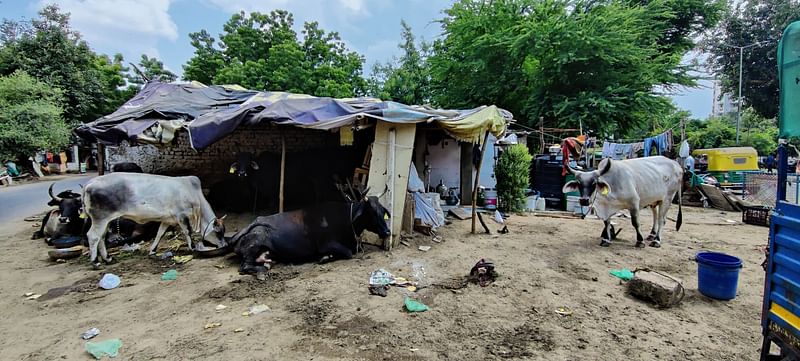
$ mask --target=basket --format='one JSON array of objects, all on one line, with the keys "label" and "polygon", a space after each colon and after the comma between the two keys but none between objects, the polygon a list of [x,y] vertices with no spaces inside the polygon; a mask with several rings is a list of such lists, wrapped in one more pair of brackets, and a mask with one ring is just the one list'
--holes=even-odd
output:
[{"label": "basket", "polygon": [[762,226],[769,227],[769,217],[771,208],[764,206],[744,206],[742,214],[742,222],[754,225],[758,225]]}]

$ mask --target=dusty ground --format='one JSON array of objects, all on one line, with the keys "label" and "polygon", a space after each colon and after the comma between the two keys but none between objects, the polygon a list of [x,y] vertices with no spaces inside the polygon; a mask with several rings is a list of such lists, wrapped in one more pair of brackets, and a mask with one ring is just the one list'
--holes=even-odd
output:
[{"label": "dusty ground", "polygon": [[[321,265],[277,265],[267,282],[237,274],[237,262],[231,258],[198,259],[176,267],[181,273],[176,281],[160,281],[160,274],[174,265],[140,256],[129,256],[103,271],[91,271],[85,258],[57,264],[48,260],[42,240],[30,241],[31,223],[6,224],[0,232],[4,252],[0,253],[0,347],[3,360],[89,360],[78,334],[93,326],[102,331],[95,341],[118,337],[124,342],[118,359],[127,360],[422,360],[433,359],[468,360],[502,359],[561,360],[756,360],[760,345],[760,306],[763,283],[762,263],[769,229],[725,221],[742,219],[738,213],[684,209],[684,228],[677,234],[669,221],[663,248],[634,249],[634,236],[627,219],[616,219],[623,229],[618,241],[608,249],[597,246],[601,222],[589,220],[518,216],[509,219],[510,235],[469,236],[469,221],[457,221],[442,230],[443,243],[430,242],[429,237],[419,236],[390,253],[374,250],[354,260]],[[682,278],[688,292],[681,306],[663,311],[626,295],[626,286],[607,272],[620,267],[658,269]],[[728,302],[710,300],[697,292],[695,253],[701,250],[719,250],[744,259],[737,298]],[[412,277],[416,265],[424,267],[423,287],[415,295],[432,309],[419,315],[402,312],[404,289],[392,288],[386,298],[368,295],[368,276],[373,269],[384,268],[397,276]],[[454,291],[441,287],[462,276],[483,256],[496,261],[501,277],[489,287],[473,285]],[[104,271],[121,275],[122,287],[109,291],[97,290],[96,284]],[[242,316],[249,306],[266,303],[272,310],[255,316]],[[34,302],[22,296],[26,292],[43,293],[62,286]],[[574,311],[571,316],[557,315],[554,309],[565,306]],[[427,253],[415,249],[420,244],[433,246]],[[204,324],[219,322],[222,326],[204,330]],[[221,312],[213,311],[219,303],[228,307]],[[650,217],[646,214],[644,227],[648,229]]]}]

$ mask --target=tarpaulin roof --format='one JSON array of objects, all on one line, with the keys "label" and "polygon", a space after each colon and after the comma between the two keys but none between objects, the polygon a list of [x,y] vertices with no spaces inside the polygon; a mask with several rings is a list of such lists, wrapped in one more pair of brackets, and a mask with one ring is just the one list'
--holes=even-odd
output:
[{"label": "tarpaulin roof", "polygon": [[149,82],[139,93],[116,111],[93,122],[82,125],[75,129],[76,134],[108,144],[118,144],[124,140],[142,143],[169,143],[176,127],[188,128],[192,147],[196,149],[202,149],[225,137],[241,125],[251,125],[268,122],[314,129],[329,130],[351,125],[358,119],[367,118],[396,123],[435,123],[453,137],[461,141],[476,143],[482,142],[482,136],[487,130],[498,136],[502,135],[507,125],[513,118],[509,112],[494,106],[485,106],[468,110],[444,110],[421,106],[413,106],[370,98],[358,98],[338,99],[280,92],[260,92],[247,90],[238,86],[206,86],[196,82],[184,84]]}]

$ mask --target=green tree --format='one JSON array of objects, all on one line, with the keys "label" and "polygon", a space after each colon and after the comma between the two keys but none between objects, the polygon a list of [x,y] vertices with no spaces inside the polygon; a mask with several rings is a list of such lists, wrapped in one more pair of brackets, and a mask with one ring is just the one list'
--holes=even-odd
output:
[{"label": "green tree", "polygon": [[745,0],[731,5],[720,24],[704,43],[705,50],[710,53],[709,62],[713,71],[721,78],[721,86],[724,91],[738,96],[739,76],[739,50],[730,46],[747,46],[753,44],[760,44],[744,50],[742,64],[742,96],[745,100],[745,104],[753,107],[757,113],[766,118],[773,118],[777,116],[778,105],[777,46],[784,29],[792,22],[800,19],[800,0]]},{"label": "green tree", "polygon": [[65,97],[64,116],[71,125],[79,121],[93,120],[99,116],[103,105],[98,103],[97,99],[103,99],[101,76],[95,65],[96,55],[78,33],[71,29],[69,23],[69,14],[61,12],[57,5],[48,5],[39,11],[39,17],[26,23],[21,23],[5,20],[0,53],[0,75],[8,75],[20,69],[53,87],[61,88]]},{"label": "green tree", "polygon": [[525,199],[525,189],[529,186],[530,166],[533,157],[529,153],[526,145],[515,144],[503,151],[498,160],[495,169],[495,173],[497,177],[497,188],[500,201],[499,205],[502,210],[509,211],[519,211],[523,210]]},{"label": "green tree", "polygon": [[[170,71],[164,68],[163,62],[154,57],[151,58],[144,54],[142,54],[138,66],[138,70],[142,72],[145,77],[150,80],[157,80],[163,82],[172,82],[177,79],[177,75]],[[128,75],[128,81],[138,87],[140,87],[146,82],[142,75],[135,71],[131,71]]]},{"label": "green tree", "polygon": [[184,79],[199,81],[208,84],[238,84],[251,89],[285,91],[310,94],[319,96],[348,97],[363,94],[367,83],[362,77],[363,57],[347,49],[337,33],[321,30],[316,22],[304,23],[302,40],[292,28],[294,21],[291,14],[283,10],[275,10],[268,14],[256,12],[234,14],[223,27],[223,32],[219,37],[219,47],[214,46],[215,39],[205,30],[190,34],[195,52],[193,57],[184,66]]},{"label": "green tree", "polygon": [[442,21],[445,37],[434,44],[434,54],[430,59],[434,100],[441,106],[459,108],[485,104],[496,104],[511,111],[517,119],[530,125],[538,125],[541,116],[546,126],[564,126],[576,129],[579,123],[604,135],[615,133],[623,136],[654,115],[670,110],[669,100],[655,91],[656,87],[695,86],[695,79],[689,74],[690,68],[681,64],[681,59],[694,45],[692,37],[715,23],[720,6],[720,1],[691,1],[501,0],[494,1],[460,0],[449,9]]},{"label": "green tree", "polygon": [[29,156],[40,150],[47,149],[59,149],[68,144],[70,137],[70,128],[62,117],[63,110],[61,106],[63,99],[62,91],[32,77],[23,71],[17,71],[7,76],[0,76],[0,158],[15,159],[21,155]]},{"label": "green tree", "polygon": [[405,21],[401,21],[402,30],[401,34],[402,42],[397,46],[404,52],[399,59],[394,59],[384,64],[374,63],[372,70],[372,74],[368,80],[368,93],[372,96],[387,100],[391,100],[411,105],[424,104],[431,102],[430,89],[430,76],[427,60],[431,52],[431,45],[423,40],[417,45],[411,28]]}]

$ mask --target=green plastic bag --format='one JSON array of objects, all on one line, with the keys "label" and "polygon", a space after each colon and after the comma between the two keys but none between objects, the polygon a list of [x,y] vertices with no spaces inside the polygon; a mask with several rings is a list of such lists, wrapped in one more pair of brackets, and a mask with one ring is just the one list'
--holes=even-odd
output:
[{"label": "green plastic bag", "polygon": [[423,312],[429,310],[428,306],[425,305],[420,302],[410,298],[406,297],[404,301],[405,308],[410,312]]},{"label": "green plastic bag", "polygon": [[178,273],[176,269],[171,269],[166,272],[162,274],[161,280],[167,281],[176,280],[178,276]]},{"label": "green plastic bag", "polygon": [[122,345],[122,341],[119,339],[111,339],[95,343],[89,341],[85,345],[85,350],[97,359],[101,359],[103,356],[107,355],[112,358],[118,357],[118,352]]},{"label": "green plastic bag", "polygon": [[608,273],[619,278],[625,281],[629,281],[634,278],[634,273],[629,270],[625,268],[618,270],[612,270]]}]

